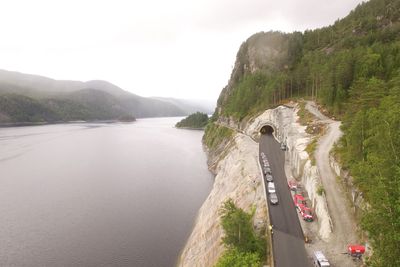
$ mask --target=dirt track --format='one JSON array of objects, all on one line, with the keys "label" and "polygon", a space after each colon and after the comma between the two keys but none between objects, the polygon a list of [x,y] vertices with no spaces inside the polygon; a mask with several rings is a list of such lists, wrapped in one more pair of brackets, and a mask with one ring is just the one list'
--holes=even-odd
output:
[{"label": "dirt track", "polygon": [[329,258],[335,266],[359,266],[359,263],[353,262],[348,255],[341,254],[346,251],[347,245],[357,241],[356,227],[349,203],[346,198],[346,194],[342,189],[336,178],[336,174],[332,170],[329,163],[329,153],[333,147],[334,143],[338,141],[342,134],[340,127],[341,122],[332,120],[320,113],[314,102],[308,101],[306,107],[306,109],[316,116],[318,120],[326,125],[326,132],[320,139],[315,154],[316,164],[320,173],[323,186],[325,191],[329,212],[332,219],[333,227],[331,236],[328,242],[319,241],[319,246],[323,246],[326,253]]}]

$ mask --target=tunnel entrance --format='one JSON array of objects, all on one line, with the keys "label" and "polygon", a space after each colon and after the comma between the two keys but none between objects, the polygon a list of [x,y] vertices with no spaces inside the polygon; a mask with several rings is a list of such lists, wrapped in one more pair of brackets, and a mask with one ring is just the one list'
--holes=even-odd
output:
[{"label": "tunnel entrance", "polygon": [[262,127],[260,131],[262,133],[260,134],[265,134],[272,135],[273,131],[274,133],[274,129],[273,127],[269,125],[266,125]]}]

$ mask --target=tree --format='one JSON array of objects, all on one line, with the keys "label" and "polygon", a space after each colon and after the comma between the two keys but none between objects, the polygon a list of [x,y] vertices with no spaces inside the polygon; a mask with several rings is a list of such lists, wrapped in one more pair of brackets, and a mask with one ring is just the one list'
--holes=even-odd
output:
[{"label": "tree", "polygon": [[236,249],[232,249],[225,252],[218,261],[218,262],[215,267],[260,267],[261,265],[261,261],[259,255],[256,253],[248,253],[240,252]]},{"label": "tree", "polygon": [[253,213],[246,213],[241,209],[236,207],[231,198],[223,204],[223,206],[221,209],[221,224],[224,230],[225,234],[222,239],[224,244],[229,248],[236,248],[240,252],[247,252],[256,253],[263,257],[265,254],[265,240],[257,235],[254,230],[252,224]]}]

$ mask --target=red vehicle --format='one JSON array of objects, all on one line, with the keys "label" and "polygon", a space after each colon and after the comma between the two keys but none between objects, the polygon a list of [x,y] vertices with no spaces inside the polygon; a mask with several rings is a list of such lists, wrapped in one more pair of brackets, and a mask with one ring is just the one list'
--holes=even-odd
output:
[{"label": "red vehicle", "polygon": [[348,245],[348,254],[352,256],[360,259],[361,257],[365,252],[365,247],[361,245]]},{"label": "red vehicle", "polygon": [[292,179],[293,180],[289,180],[288,182],[288,186],[290,190],[295,191],[297,190],[298,186],[298,185],[297,181]]},{"label": "red vehicle", "polygon": [[311,209],[305,206],[303,206],[300,211],[301,215],[303,219],[304,220],[310,222],[314,221],[313,220],[313,214]]},{"label": "red vehicle", "polygon": [[303,196],[299,194],[296,194],[293,196],[293,200],[296,207],[300,212],[302,208],[306,206],[306,202]]}]

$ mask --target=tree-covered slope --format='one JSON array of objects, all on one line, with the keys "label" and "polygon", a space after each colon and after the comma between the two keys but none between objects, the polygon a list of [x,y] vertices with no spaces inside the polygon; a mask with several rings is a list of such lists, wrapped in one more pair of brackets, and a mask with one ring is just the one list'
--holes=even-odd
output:
[{"label": "tree-covered slope", "polygon": [[196,112],[183,119],[175,125],[177,126],[176,127],[180,128],[184,128],[203,129],[207,124],[209,119],[207,114],[199,112]]},{"label": "tree-covered slope", "polygon": [[0,123],[17,122],[38,122],[55,121],[59,119],[58,114],[52,109],[43,104],[39,101],[31,98],[15,94],[0,95]]},{"label": "tree-covered slope", "polygon": [[[277,32],[259,33],[252,36],[240,47],[230,81],[221,93],[213,120],[227,120],[239,122],[262,110],[280,104],[288,99],[302,97],[311,98],[322,104],[333,114],[342,120],[344,134],[338,150],[343,166],[351,172],[357,185],[363,192],[369,206],[364,212],[361,222],[363,229],[367,231],[373,246],[374,252],[370,262],[370,266],[400,266],[400,186],[400,0],[372,0],[357,6],[346,18],[336,21],[333,25],[310,31],[287,34]],[[212,131],[206,131],[205,141],[215,135]],[[206,127],[212,129],[217,127]]]},{"label": "tree-covered slope", "polygon": [[90,89],[85,89],[57,98],[44,98],[38,99],[16,94],[6,94],[0,95],[0,123],[29,123],[62,122],[78,120],[86,120],[90,121],[97,120],[116,120],[131,121],[136,119],[133,116],[121,107],[116,99],[107,93],[101,91]]}]

